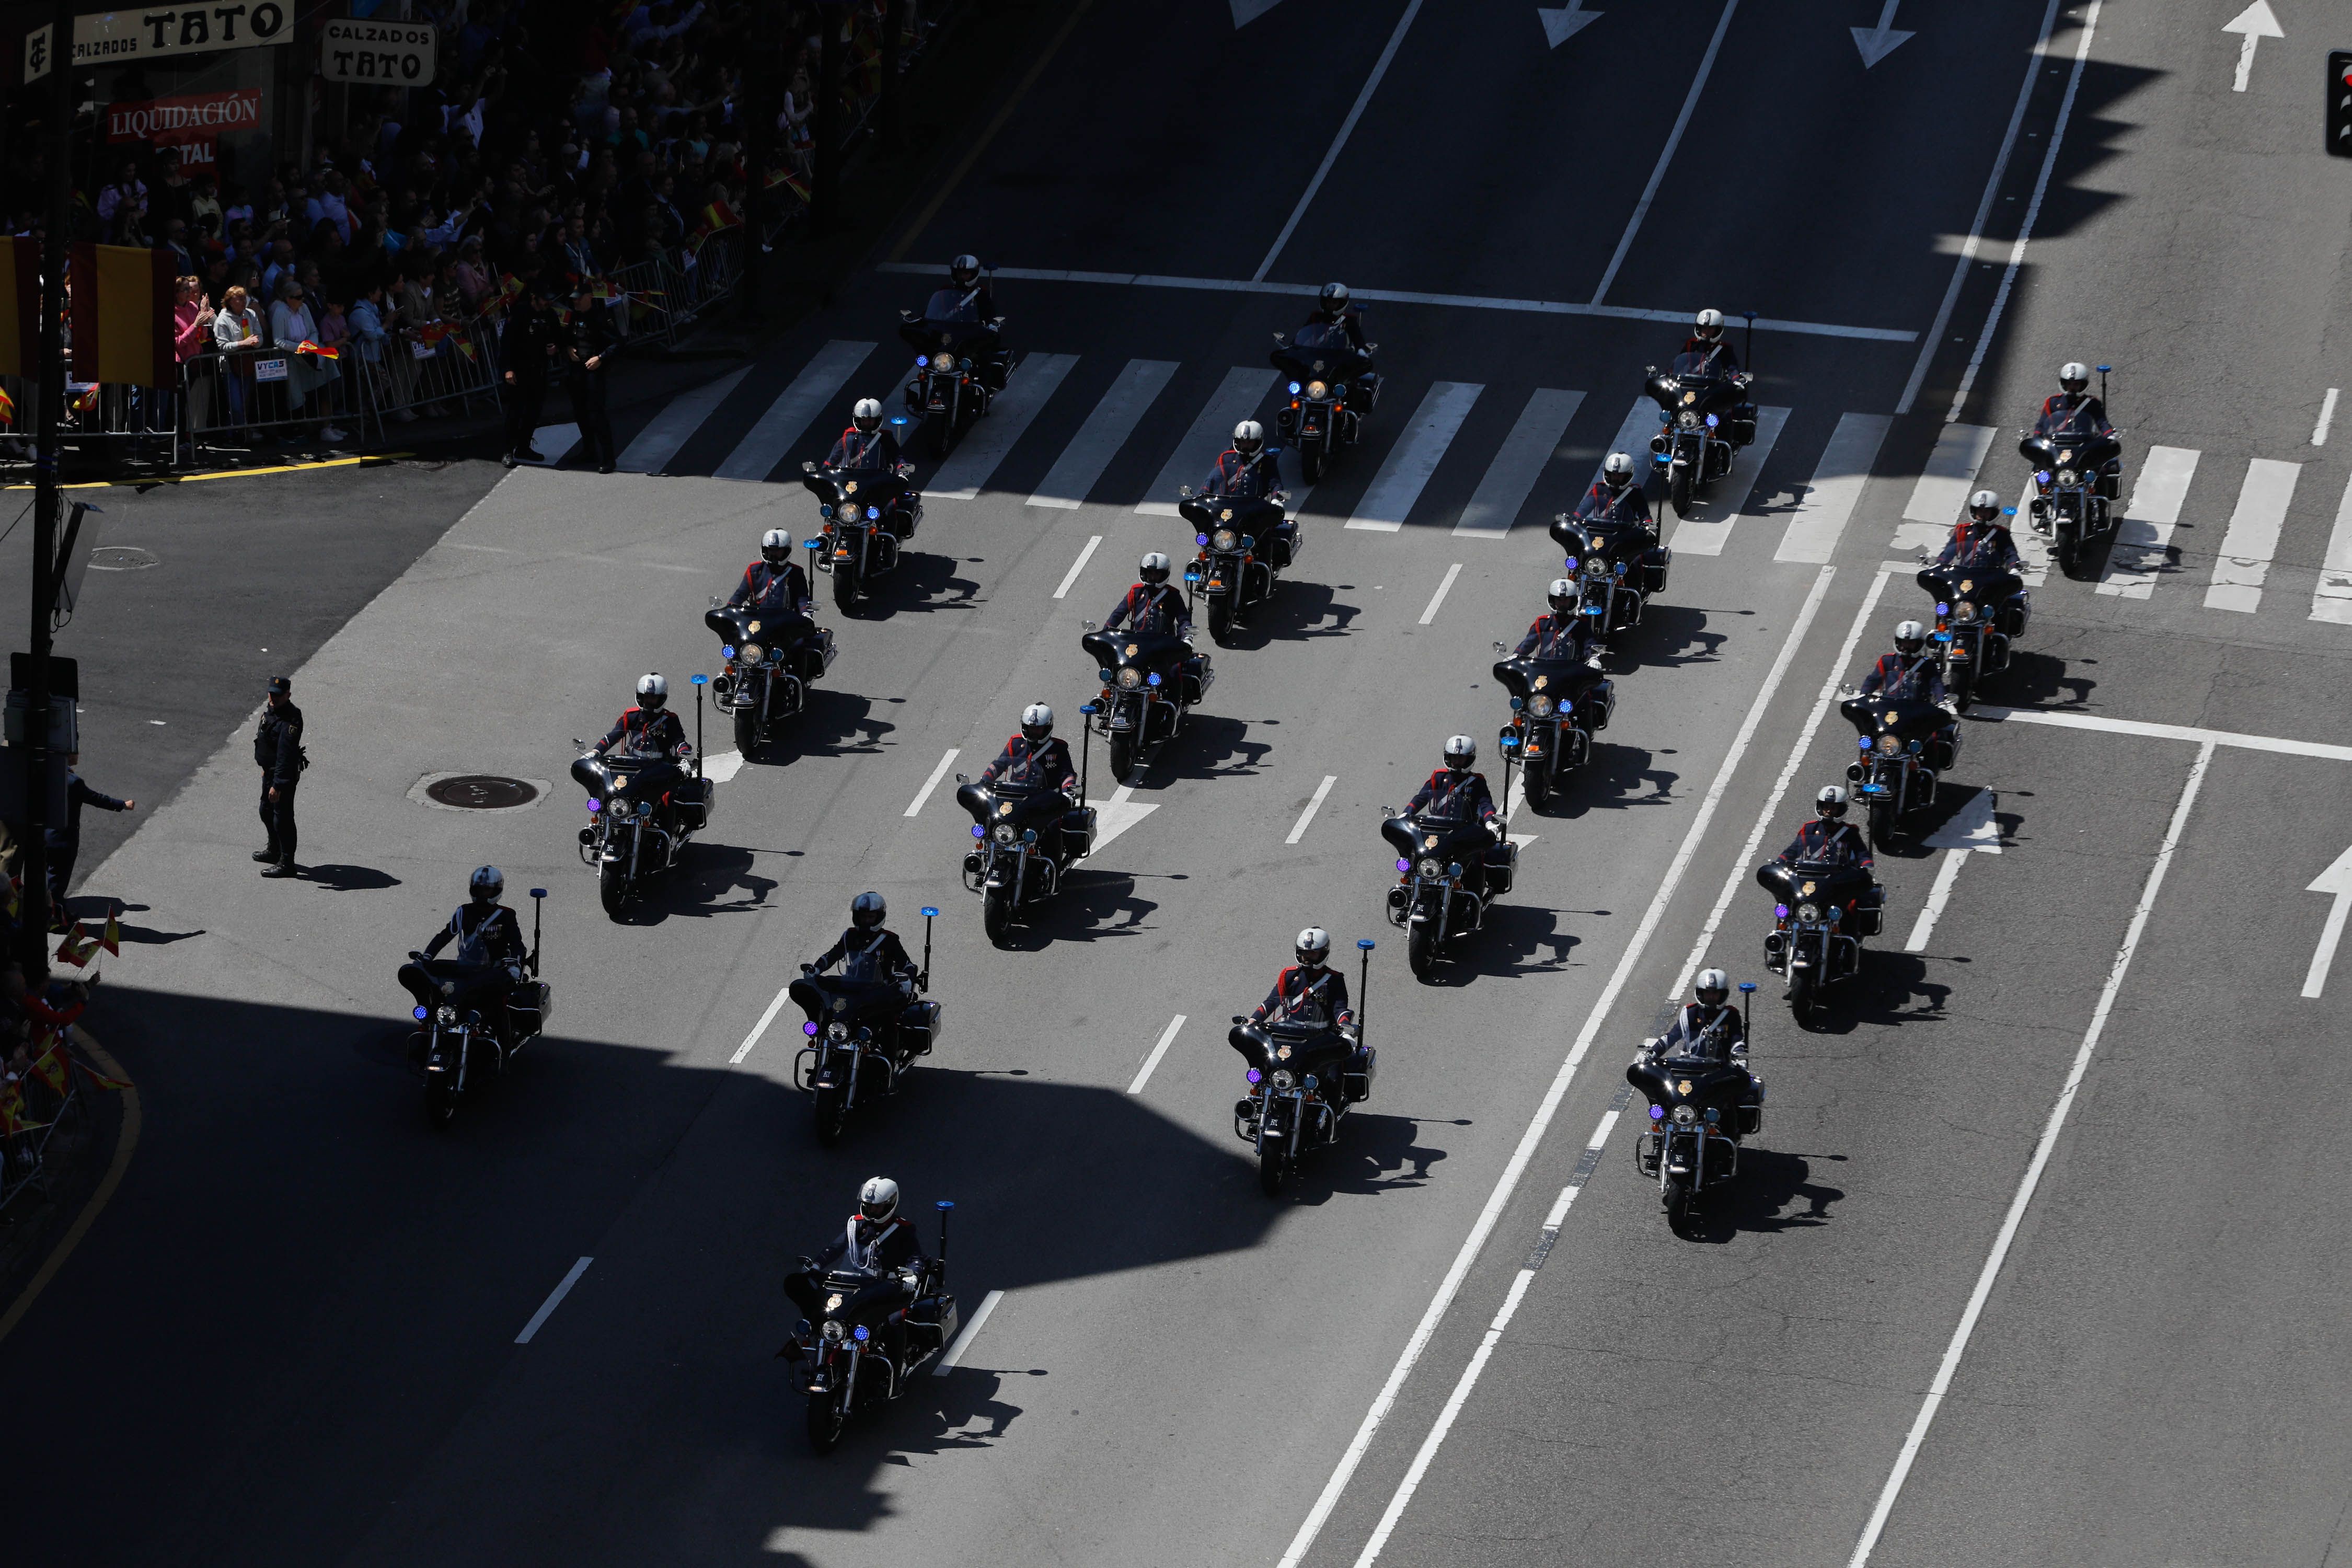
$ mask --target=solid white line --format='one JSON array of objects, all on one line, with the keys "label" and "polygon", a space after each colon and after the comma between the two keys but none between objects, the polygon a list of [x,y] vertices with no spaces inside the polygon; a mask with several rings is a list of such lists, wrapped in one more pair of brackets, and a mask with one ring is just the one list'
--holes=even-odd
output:
[{"label": "solid white line", "polygon": [[1139,1094],[1185,1022],[1186,1015],[1175,1015],[1165,1028],[1126,1091],[1130,1095]]},{"label": "solid white line", "polygon": [[1027,501],[1027,505],[1075,510],[1083,501],[1178,368],[1178,363],[1139,359],[1129,361]]},{"label": "solid white line", "polygon": [[751,369],[748,365],[711,383],[690,390],[670,400],[645,426],[620,455],[616,468],[630,472],[658,473],[676,457],[677,453],[743,379]]},{"label": "solid white line", "polygon": [[[1697,307],[1670,310],[1491,296],[1381,289],[1350,286],[1351,299],[1368,303],[1391,303],[1688,325]],[[996,276],[1012,279],[1309,298],[1318,295],[1320,285],[1051,268],[996,268]],[[1914,331],[1791,321],[1759,316],[1753,324],[1759,331],[1895,343],[1917,342],[1920,334]],[[880,272],[934,277],[945,269],[943,264],[882,263],[876,268]]]},{"label": "solid white line", "polygon": [[2328,438],[2338,399],[2340,389],[2330,387],[2326,393],[2311,442],[2315,447],[2324,446]]},{"label": "solid white line", "polygon": [[1030,354],[1014,368],[1003,393],[991,404],[987,416],[977,423],[944,460],[923,492],[927,499],[974,500],[1076,363],[1078,356],[1066,354]]},{"label": "solid white line", "polygon": [[1496,540],[1507,536],[1585,395],[1583,392],[1539,388],[1534,392],[1461,514],[1454,533]]},{"label": "solid white line", "polygon": [[1848,413],[1843,416],[1824,449],[1809,487],[1792,512],[1774,559],[1782,562],[1825,563],[1830,559],[1859,500],[1892,420],[1890,416]]},{"label": "solid white line", "polygon": [[1462,569],[1462,563],[1457,563],[1451,564],[1419,619],[1418,624],[1424,626],[1432,624],[1447,594]]},{"label": "solid white line", "polygon": [[1004,1296],[1004,1290],[997,1289],[987,1293],[971,1321],[965,1326],[954,1343],[933,1368],[932,1375],[942,1376],[958,1365],[991,1314]]},{"label": "solid white line", "polygon": [[2352,625],[2352,482],[2348,482],[2339,504],[2325,554],[2309,618],[2331,623]]},{"label": "solid white line", "polygon": [[[1955,395],[1945,423],[1958,423],[2011,294],[2050,183],[2095,37],[2103,0],[2091,0],[2084,17],[2074,63],[2034,188],[1993,303]],[[2038,64],[2042,57],[2038,47],[2031,58]]]},{"label": "solid white line", "polygon": [[1310,798],[1286,840],[1286,845],[1296,845],[1299,843],[1311,822],[1336,782],[1336,775],[1326,775]]},{"label": "solid white line", "polygon": [[740,1065],[746,1059],[771,1025],[788,998],[789,986],[780,990],[762,1013],[752,1029],[730,1058],[730,1065]]},{"label": "solid white line", "polygon": [[1979,705],[1970,708],[1970,717],[1990,721],[2014,721],[2078,729],[2341,761],[2352,761],[2352,746],[2305,742],[2198,728],[2109,718],[2090,714]]},{"label": "solid white line", "polygon": [[1483,389],[1482,384],[1439,382],[1431,386],[1344,526],[1351,530],[1399,531]]},{"label": "solid white line", "polygon": [[1663,150],[1636,207],[1590,302],[1600,306],[1622,265],[1653,203],[1691,118],[1737,8],[1738,0],[1726,0],[1723,11]]},{"label": "solid white line", "polygon": [[1053,597],[1058,601],[1065,597],[1102,541],[1102,535],[1091,536],[1054,593]]},{"label": "solid white line", "polygon": [[2316,999],[2323,995],[2325,983],[2347,926],[2347,915],[2352,915],[2352,897],[2339,892],[2332,895],[2330,910],[2323,923],[2323,929],[2301,993],[2303,998]]},{"label": "solid white line", "polygon": [[820,349],[717,467],[714,477],[759,482],[789,456],[790,449],[833,401],[877,345],[872,342],[834,339]]},{"label": "solid white line", "polygon": [[2205,608],[2257,613],[2263,587],[2276,550],[2300,472],[2300,464],[2257,458],[2251,460],[2203,601]]},{"label": "solid white line", "polygon": [[903,816],[908,817],[916,816],[960,753],[960,748],[949,748],[929,775]]},{"label": "solid white line", "polygon": [[1894,412],[1898,416],[1909,414],[1948,325],[1969,266],[1979,256],[1983,232],[2018,137],[2058,11],[2060,0],[2049,0],[2036,44],[2027,54],[2027,68],[2005,133],[1969,234],[1959,252],[1934,321]]},{"label": "solid white line", "polygon": [[1440,1323],[1547,1131],[1577,1070],[1654,934],[1835,574],[1835,567],[1824,565],[1811,589],[1642,920],[1427,1308],[1345,1452],[1280,1562],[1281,1568],[1296,1568],[1314,1543]]},{"label": "solid white line", "polygon": [[1960,868],[1971,851],[1956,847],[1948,850],[1929,895],[1919,913],[1905,946],[1906,952],[1923,952],[1956,884]]},{"label": "solid white line", "polygon": [[1864,1568],[1937,1413],[1950,1386],[1975,1325],[1996,1282],[2103,1033],[2213,754],[2214,745],[2208,742],[2198,753],[2083,1040],[2025,1173],[1918,1413],[1850,1560],[1848,1568]]},{"label": "solid white line", "polygon": [[1328,174],[1397,53],[1405,36],[1422,6],[1422,0],[1411,0],[1318,169],[1255,274],[1252,281],[1262,281],[1293,234]]},{"label": "solid white line", "polygon": [[1171,517],[1180,515],[1174,499],[1179,488],[1205,474],[1217,453],[1223,448],[1233,425],[1252,416],[1276,384],[1273,371],[1263,365],[1231,367],[1151,485],[1146,500],[1134,508],[1136,513]]},{"label": "solid white line", "polygon": [[558,1285],[533,1315],[513,1342],[520,1344],[529,1343],[582,1276],[593,1261],[593,1258],[582,1257],[572,1267]]}]

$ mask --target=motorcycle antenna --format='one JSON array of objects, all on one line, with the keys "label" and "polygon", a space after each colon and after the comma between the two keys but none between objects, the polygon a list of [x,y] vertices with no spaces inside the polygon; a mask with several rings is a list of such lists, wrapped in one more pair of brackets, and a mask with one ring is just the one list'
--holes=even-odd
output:
[{"label": "motorcycle antenna", "polygon": [[925,906],[919,910],[926,921],[924,946],[924,958],[919,980],[921,988],[927,991],[929,986],[932,938],[932,922],[940,912],[936,907]]},{"label": "motorcycle antenna", "polygon": [[2101,380],[2101,390],[2100,398],[2104,408],[2108,403],[2107,376],[2113,367],[2108,364],[2101,364],[2095,367]]},{"label": "motorcycle antenna", "polygon": [[940,1238],[938,1260],[943,1264],[947,1261],[950,1217],[955,1205],[950,1200],[940,1200],[935,1205],[940,1222]]},{"label": "motorcycle antenna", "polygon": [[697,709],[695,776],[699,781],[703,776],[703,716],[705,689],[708,684],[708,675],[698,672],[690,677],[690,682],[695,689]]},{"label": "motorcycle antenna", "polygon": [[1753,336],[1758,313],[1750,310],[1743,312],[1747,324],[1747,368],[1752,377],[1754,372]]},{"label": "motorcycle antenna", "polygon": [[1091,721],[1097,711],[1097,705],[1094,703],[1083,704],[1079,710],[1085,722],[1082,723],[1082,756],[1079,806],[1084,809],[1087,798],[1088,766],[1090,760]]},{"label": "motorcycle antenna", "polygon": [[534,901],[534,929],[532,947],[529,962],[531,973],[536,978],[541,973],[541,919],[547,889],[540,887],[529,889],[530,896]]},{"label": "motorcycle antenna", "polygon": [[1749,1040],[1752,1047],[1752,997],[1758,987],[1755,982],[1741,982],[1738,988],[1742,994],[1743,1020],[1743,1039]]},{"label": "motorcycle antenna", "polygon": [[1359,939],[1357,944],[1360,954],[1358,1017],[1358,1035],[1360,1043],[1368,1023],[1368,986],[1370,956],[1376,944],[1372,939]]}]

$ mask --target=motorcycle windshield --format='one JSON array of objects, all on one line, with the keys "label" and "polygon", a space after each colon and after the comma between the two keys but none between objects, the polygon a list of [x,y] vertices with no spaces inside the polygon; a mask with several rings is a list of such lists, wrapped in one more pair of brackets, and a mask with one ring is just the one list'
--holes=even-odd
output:
[{"label": "motorcycle windshield", "polygon": [[1263,498],[1195,496],[1180,502],[1179,513],[1204,531],[1230,528],[1242,536],[1261,537],[1286,520],[1282,503]]},{"label": "motorcycle windshield", "polygon": [[1493,666],[1493,677],[1513,696],[1524,699],[1538,693],[1553,696],[1564,703],[1581,696],[1605,678],[1580,659],[1546,659],[1528,658],[1500,660]]},{"label": "motorcycle windshield", "polygon": [[1853,697],[1842,703],[1841,712],[1860,733],[1874,740],[1888,733],[1906,745],[1914,739],[1923,740],[1949,723],[1949,715],[1939,705],[1921,699],[1878,696]]},{"label": "motorcycle windshield", "polygon": [[1646,1095],[1653,1105],[1663,1107],[1671,1118],[1676,1106],[1688,1104],[1702,1113],[1710,1102],[1721,1107],[1735,1103],[1744,1094],[1746,1075],[1739,1068],[1710,1058],[1669,1057],[1655,1064],[1637,1059],[1626,1068],[1626,1080]]},{"label": "motorcycle windshield", "polygon": [[1434,857],[1444,860],[1463,858],[1465,853],[1482,856],[1487,845],[1484,826],[1475,823],[1456,823],[1432,817],[1396,816],[1385,820],[1382,826],[1383,837],[1402,854],[1412,857]]},{"label": "motorcycle windshield", "polygon": [[1297,330],[1287,345],[1276,349],[1272,356],[1275,367],[1300,379],[1342,380],[1362,374],[1371,361],[1353,345],[1342,326],[1315,322]]},{"label": "motorcycle windshield", "polygon": [[1058,818],[1069,806],[1059,791],[1042,788],[1026,788],[1006,784],[988,786],[974,784],[959,786],[957,799],[978,824],[1007,823],[1024,828]]},{"label": "motorcycle windshield", "polygon": [[1000,341],[1000,333],[984,323],[926,318],[902,323],[899,328],[900,338],[919,353],[927,355],[950,351],[959,357],[971,358],[995,352]]},{"label": "motorcycle windshield", "polygon": [[1918,584],[1936,595],[1940,603],[1968,601],[1981,604],[2001,602],[2018,594],[2023,586],[2021,578],[2009,572],[1990,568],[1931,566],[1917,574]]},{"label": "motorcycle windshield", "polygon": [[905,1005],[903,994],[895,983],[887,981],[850,980],[834,973],[798,977],[788,984],[788,994],[819,1026],[840,1021],[853,1029],[880,1017],[895,1016]]},{"label": "motorcycle windshield", "polygon": [[1790,867],[1770,862],[1759,871],[1759,881],[1778,903],[1789,905],[1792,909],[1803,902],[1841,906],[1850,904],[1868,891],[1874,882],[1869,872],[1854,866],[1829,866],[1801,861]]},{"label": "motorcycle windshield", "polygon": [[1082,638],[1082,647],[1102,667],[1117,668],[1131,665],[1146,670],[1163,670],[1190,655],[1190,649],[1181,637],[1171,634],[1140,633],[1129,630],[1087,632]]},{"label": "motorcycle windshield", "polygon": [[2020,450],[2023,456],[2039,468],[2074,468],[2079,470],[2097,468],[2117,456],[2121,446],[2115,438],[2086,430],[2063,430],[2029,435],[2021,442]]}]

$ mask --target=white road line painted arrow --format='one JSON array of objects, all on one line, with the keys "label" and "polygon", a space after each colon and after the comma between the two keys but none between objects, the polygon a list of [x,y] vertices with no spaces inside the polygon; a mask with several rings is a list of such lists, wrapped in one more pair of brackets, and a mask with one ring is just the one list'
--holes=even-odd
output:
[{"label": "white road line painted arrow", "polygon": [[1570,0],[1570,4],[1562,7],[1538,7],[1538,14],[1551,48],[1556,48],[1571,37],[1585,26],[1599,18],[1601,13],[1586,11],[1581,8],[1582,0]]},{"label": "white road line painted arrow", "polygon": [[2254,0],[2252,5],[2222,26],[2221,30],[2242,35],[2241,50],[2234,79],[2233,91],[2247,92],[2259,39],[2265,37],[2284,39],[2284,35],[2267,0]]},{"label": "white road line painted arrow", "polygon": [[1132,802],[1134,785],[1122,784],[1097,809],[1097,833],[1092,848],[1095,853],[1159,808],[1156,804],[1137,805]]},{"label": "white road line painted arrow", "polygon": [[1915,36],[1912,31],[1895,29],[1892,26],[1900,0],[1885,0],[1877,26],[1872,28],[1856,26],[1849,29],[1860,51],[1865,69],[1873,68],[1895,48]]},{"label": "white road line painted arrow", "polygon": [[2347,913],[2352,913],[2352,847],[2348,848],[2306,889],[2306,892],[2329,894],[2334,898],[2301,993],[2303,997],[2315,999],[2321,996],[2329,968],[2347,927]]},{"label": "white road line painted arrow", "polygon": [[1979,790],[1942,826],[1926,840],[1927,847],[1945,849],[1946,855],[1928,897],[1906,943],[1906,952],[1923,952],[1956,884],[1961,867],[1970,853],[2001,854],[1999,828],[1993,815],[1997,799],[1991,791]]}]

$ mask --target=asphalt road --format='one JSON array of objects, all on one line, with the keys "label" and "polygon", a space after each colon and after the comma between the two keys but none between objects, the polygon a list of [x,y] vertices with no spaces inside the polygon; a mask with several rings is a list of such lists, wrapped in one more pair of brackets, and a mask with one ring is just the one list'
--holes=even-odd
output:
[{"label": "asphalt road", "polygon": [[[1620,1563],[1672,1552],[1769,1563],[2325,1563],[2346,1514],[2344,1225],[2331,1208],[2340,974],[2302,996],[2330,898],[2305,891],[2352,841],[2346,627],[2321,573],[2348,474],[2321,395],[2352,379],[2340,318],[2342,170],[2315,154],[2319,41],[2294,15],[2235,92],[2236,39],[2179,0],[2085,16],[2033,3],[1904,17],[1916,33],[1865,72],[1844,16],[1738,5],[1610,10],[1551,52],[1527,10],[1282,2],[1238,30],[1224,1],[1089,11],[904,258],[917,267],[968,247],[1002,265],[1016,392],[940,475],[908,566],[838,632],[843,655],[794,734],[726,780],[713,827],[648,908],[612,923],[574,854],[569,741],[609,724],[640,670],[712,668],[700,615],[770,527],[812,521],[793,477],[858,395],[895,386],[894,311],[929,281],[877,268],[692,422],[621,431],[646,474],[387,470],[366,588],[287,574],[274,596],[314,729],[339,736],[305,784],[305,879],[256,879],[244,737],[152,762],[165,803],[85,883],[142,908],[99,1026],[142,1085],[150,1127],[124,1186],[0,1353],[10,1390],[51,1438],[15,1458],[26,1560],[112,1563]],[[1069,711],[1091,691],[1078,632],[1183,525],[1136,508],[1208,466],[1195,420],[1273,408],[1265,346],[1329,274],[1367,290],[1390,387],[1365,436],[1304,502],[1308,548],[1258,634],[1220,652],[1206,709],[1107,816],[1118,832],[1008,952],[990,950],[955,874],[966,827],[936,769],[982,763],[1034,699]],[[1832,700],[1923,599],[1903,569],[1978,479],[2019,492],[2013,435],[2069,357],[2112,364],[2131,531],[2084,581],[2047,574],[2013,672],[1987,693],[1936,817],[1990,790],[1993,842],[1883,856],[1887,931],[1822,1021],[1800,1029],[1759,967],[1765,900],[1749,879],[1852,746]],[[1787,412],[1770,446],[1680,532],[1671,588],[1612,656],[1619,714],[1563,803],[1517,816],[1518,890],[1425,986],[1378,914],[1389,860],[1375,826],[1457,729],[1490,741],[1504,714],[1488,646],[1525,626],[1553,563],[1541,523],[1585,485],[1683,312],[1757,310],[1758,402]],[[956,1367],[813,1458],[774,1348],[792,1319],[777,1284],[876,1170],[958,1206],[951,1270],[966,1312],[1004,1292]],[[1284,1199],[1265,1201],[1228,1118],[1241,1068],[1221,1039],[1310,921],[1372,938],[1376,1099]],[[391,973],[488,859],[546,900],[555,1036],[444,1136],[425,1131]],[[1702,958],[1759,979],[1756,1055],[1770,1104],[1735,1193],[1689,1240],[1669,1234],[1612,1110],[1624,1058]],[[933,902],[943,1041],[906,1092],[821,1151],[790,1081],[791,1010],[752,1039],[775,993],[870,886],[910,937]],[[411,795],[452,770],[547,782],[527,810],[452,814]],[[1128,427],[1101,412],[1136,378],[1161,384]],[[527,1345],[516,1337],[580,1259],[593,1259]],[[1300,205],[1391,44],[1391,65]]]}]

